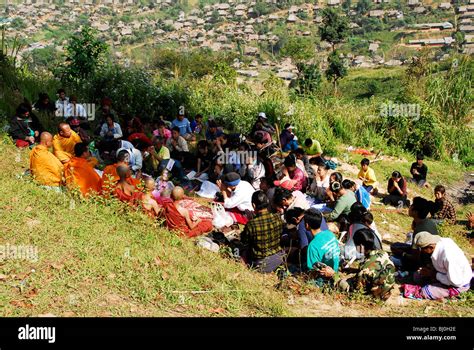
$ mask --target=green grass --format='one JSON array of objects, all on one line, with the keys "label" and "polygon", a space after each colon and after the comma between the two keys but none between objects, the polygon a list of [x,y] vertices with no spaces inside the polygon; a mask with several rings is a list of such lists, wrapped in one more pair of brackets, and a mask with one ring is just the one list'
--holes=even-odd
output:
[{"label": "green grass", "polygon": [[[0,187],[5,196],[0,197],[0,245],[32,245],[38,248],[39,258],[37,262],[7,259],[0,262],[0,300],[3,316],[34,316],[49,313],[60,316],[320,316],[472,316],[474,297],[471,291],[458,300],[439,303],[430,302],[420,303],[404,299],[399,306],[396,294],[391,303],[385,304],[360,295],[351,296],[329,291],[322,291],[298,281],[298,288],[283,284],[280,288],[275,288],[278,282],[275,275],[264,276],[249,270],[244,266],[225,257],[197,248],[192,239],[184,239],[165,229],[144,215],[118,202],[95,199],[85,201],[68,194],[59,194],[40,188],[29,179],[20,176],[27,167],[28,150],[18,150],[4,137],[0,144],[1,157]],[[374,212],[380,230],[394,232],[391,224],[400,227],[392,239],[401,239],[409,227],[410,218],[403,214]]]}]

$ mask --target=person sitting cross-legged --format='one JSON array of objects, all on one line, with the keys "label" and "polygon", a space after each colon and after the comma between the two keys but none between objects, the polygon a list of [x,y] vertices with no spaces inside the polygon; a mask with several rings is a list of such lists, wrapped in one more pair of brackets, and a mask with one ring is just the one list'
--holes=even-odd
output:
[{"label": "person sitting cross-legged", "polygon": [[283,229],[283,222],[278,214],[269,212],[268,210],[269,202],[268,198],[264,192],[260,190],[253,193],[251,200],[253,208],[255,212],[255,217],[248,221],[241,235],[241,243],[248,248],[247,260],[250,266],[263,273],[269,273],[274,271],[282,264],[285,255],[280,245],[280,240]]},{"label": "person sitting cross-legged", "polygon": [[394,171],[391,177],[388,182],[387,191],[387,195],[383,199],[383,203],[386,205],[398,206],[403,207],[408,205],[409,208],[410,202],[407,198],[407,182],[404,178],[399,171]]},{"label": "person sitting cross-legged", "polygon": [[363,182],[362,185],[367,192],[376,195],[378,191],[377,192],[376,184],[377,186],[377,181],[374,170],[370,167],[370,163],[369,159],[365,158],[361,160],[361,168],[358,174],[358,178]]},{"label": "person sitting cross-legged", "polygon": [[92,193],[100,193],[101,189],[101,178],[90,163],[91,154],[90,154],[88,146],[84,143],[81,142],[74,145],[74,157],[69,160],[65,165],[64,173],[67,185],[71,188],[78,187],[83,195],[86,196]]},{"label": "person sitting cross-legged", "polygon": [[412,176],[413,177],[409,180],[412,182],[416,184],[420,187],[424,187],[429,188],[430,186],[427,180],[428,167],[424,163],[424,156],[422,153],[418,153],[416,158],[416,162],[411,164],[410,172]]},{"label": "person sitting cross-legged", "polygon": [[116,169],[117,173],[119,177],[119,180],[115,188],[115,195],[120,201],[129,203],[135,207],[142,199],[143,193],[138,190],[136,186],[130,183],[131,173],[131,168],[127,165],[119,165]]},{"label": "person sitting cross-legged", "polygon": [[356,231],[353,237],[354,243],[358,250],[364,257],[356,276],[346,279],[340,280],[337,284],[339,289],[347,292],[357,290],[361,290],[379,299],[386,300],[390,297],[391,292],[395,285],[395,267],[388,254],[381,249],[377,247],[374,235],[368,228]]},{"label": "person sitting cross-legged", "polygon": [[33,148],[30,154],[30,170],[35,180],[41,185],[58,189],[63,183],[63,176],[64,166],[49,150],[52,145],[52,135],[48,132],[42,132],[40,136],[40,144],[39,144]]},{"label": "person sitting cross-legged", "polygon": [[310,275],[314,278],[314,283],[320,287],[327,284],[331,284],[333,279],[339,268],[340,250],[338,241],[333,232],[327,230],[321,231],[322,215],[317,209],[311,208],[305,212],[304,219],[307,231],[309,229],[314,237],[309,244],[307,250],[307,266],[310,271]]},{"label": "person sitting cross-legged", "polygon": [[75,145],[82,142],[82,140],[78,134],[71,129],[70,125],[65,122],[61,122],[58,126],[58,133],[53,138],[53,151],[55,156],[63,163],[69,162],[74,155],[74,149]]},{"label": "person sitting cross-legged", "polygon": [[405,297],[420,299],[428,299],[437,300],[455,297],[469,290],[471,281],[473,274],[470,264],[463,252],[452,239],[439,237],[428,232],[421,232],[414,238],[414,245],[422,251],[420,252],[430,257],[430,263],[420,268],[414,275],[414,280],[417,285],[403,285]]},{"label": "person sitting cross-legged", "polygon": [[434,203],[431,201],[432,207],[430,211],[433,220],[437,223],[441,223],[445,221],[451,224],[456,224],[456,211],[452,203],[447,199],[446,195],[446,191],[445,187],[441,185],[437,185],[434,190],[435,199]]},{"label": "person sitting cross-legged", "polygon": [[163,203],[164,209],[164,213],[166,220],[166,224],[169,229],[176,230],[188,237],[195,237],[212,231],[213,227],[211,219],[201,219],[196,216],[192,216],[188,209],[187,209],[179,204],[184,198],[184,191],[182,187],[178,186],[173,188],[171,195],[171,200]]},{"label": "person sitting cross-legged", "polygon": [[154,198],[152,193],[155,189],[155,183],[154,179],[150,177],[146,177],[144,180],[144,193],[142,199],[142,205],[146,212],[150,214],[150,216],[154,217],[158,217],[161,213],[162,208],[158,204]]}]

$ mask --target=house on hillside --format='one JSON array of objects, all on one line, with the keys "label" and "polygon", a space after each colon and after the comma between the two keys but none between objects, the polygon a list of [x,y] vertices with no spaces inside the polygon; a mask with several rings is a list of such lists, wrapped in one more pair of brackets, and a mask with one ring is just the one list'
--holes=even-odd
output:
[{"label": "house on hillside", "polygon": [[430,23],[414,24],[410,27],[412,28],[422,30],[451,30],[455,27],[449,22],[443,22],[441,23]]},{"label": "house on hillside", "polygon": [[330,6],[337,6],[341,4],[341,1],[339,0],[327,0],[327,5]]},{"label": "house on hillside", "polygon": [[449,46],[456,40],[451,37],[443,37],[445,38],[427,39],[421,39],[409,40],[408,44],[410,45],[419,46],[427,46],[436,47]]},{"label": "house on hillside", "polygon": [[382,17],[384,16],[385,12],[384,10],[373,10],[369,11],[369,17],[383,18]]}]

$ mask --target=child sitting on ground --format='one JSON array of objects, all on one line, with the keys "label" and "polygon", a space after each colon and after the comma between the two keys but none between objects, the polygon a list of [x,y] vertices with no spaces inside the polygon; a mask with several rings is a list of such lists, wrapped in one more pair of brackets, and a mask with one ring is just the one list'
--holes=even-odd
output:
[{"label": "child sitting on ground", "polygon": [[144,181],[144,194],[142,198],[142,205],[145,210],[152,216],[155,217],[159,216],[161,212],[161,208],[153,197],[152,193],[155,189],[155,181],[150,177],[146,177]]},{"label": "child sitting on ground", "polygon": [[376,187],[377,181],[374,170],[369,166],[370,162],[369,159],[365,158],[361,160],[361,167],[360,171],[358,175],[358,178],[363,182],[362,185],[367,192],[373,195],[376,195],[378,191]]},{"label": "child sitting on ground", "polygon": [[430,212],[432,217],[436,223],[442,223],[444,220],[451,224],[456,224],[456,211],[452,203],[447,199],[445,187],[441,185],[435,186],[434,192],[435,198],[436,198],[434,202],[430,202],[431,206]]}]

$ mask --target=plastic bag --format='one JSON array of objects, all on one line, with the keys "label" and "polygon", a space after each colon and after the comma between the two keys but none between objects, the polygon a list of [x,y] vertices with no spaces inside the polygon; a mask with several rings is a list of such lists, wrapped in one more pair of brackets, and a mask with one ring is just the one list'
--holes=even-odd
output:
[{"label": "plastic bag", "polygon": [[213,220],[212,222],[213,226],[217,229],[220,229],[224,227],[230,226],[233,224],[233,220],[231,215],[225,211],[224,207],[220,203],[212,202],[211,204],[211,208],[213,216]]}]

